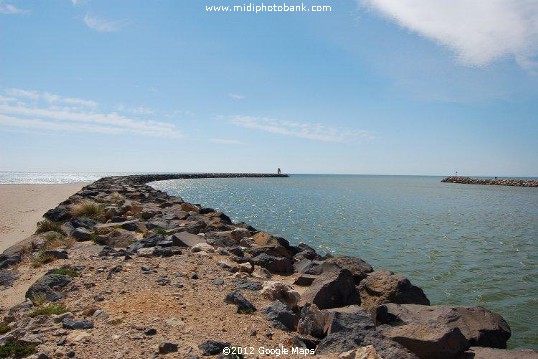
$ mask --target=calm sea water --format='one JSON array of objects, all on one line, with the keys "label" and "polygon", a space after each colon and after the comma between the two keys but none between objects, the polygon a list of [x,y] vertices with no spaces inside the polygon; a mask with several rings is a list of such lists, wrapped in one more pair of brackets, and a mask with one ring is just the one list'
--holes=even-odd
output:
[{"label": "calm sea water", "polygon": [[537,321],[538,313],[538,188],[467,185],[440,183],[441,177],[389,176],[294,175],[288,178],[252,179],[215,179],[158,181],[152,185],[171,194],[182,196],[185,200],[221,210],[237,221],[244,221],[259,229],[287,238],[292,243],[306,242],[322,252],[358,256],[372,264],[376,269],[385,268],[405,275],[415,284],[423,288],[433,304],[481,305],[499,313],[509,322],[513,332],[509,347],[524,347],[538,349]]}]

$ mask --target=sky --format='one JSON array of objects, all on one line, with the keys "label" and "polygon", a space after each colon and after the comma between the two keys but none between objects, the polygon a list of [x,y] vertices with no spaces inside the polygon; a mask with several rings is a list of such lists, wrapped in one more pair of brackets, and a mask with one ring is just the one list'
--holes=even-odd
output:
[{"label": "sky", "polygon": [[[286,173],[446,175],[493,176],[538,176],[538,2],[534,0],[302,0],[307,11],[285,12],[267,5],[283,5],[285,1],[189,0],[66,0],[46,1],[0,0],[0,171],[207,172],[276,172],[277,167]],[[216,11],[218,6],[237,5],[245,11]],[[247,11],[250,6],[266,5],[262,12]],[[301,5],[301,1],[287,0],[286,5]]]}]

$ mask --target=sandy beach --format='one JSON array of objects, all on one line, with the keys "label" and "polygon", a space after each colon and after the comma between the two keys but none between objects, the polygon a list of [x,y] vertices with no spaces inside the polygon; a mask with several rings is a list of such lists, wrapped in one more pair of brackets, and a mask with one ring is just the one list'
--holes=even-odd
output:
[{"label": "sandy beach", "polygon": [[35,231],[36,225],[46,211],[57,206],[61,202],[82,188],[86,183],[78,183],[76,184],[17,184],[11,185],[5,184],[0,185],[0,253],[9,247],[26,238]]}]

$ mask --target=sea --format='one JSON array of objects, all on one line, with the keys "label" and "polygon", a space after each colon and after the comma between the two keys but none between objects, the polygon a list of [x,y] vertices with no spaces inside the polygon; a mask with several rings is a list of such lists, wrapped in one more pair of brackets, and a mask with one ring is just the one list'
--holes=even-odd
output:
[{"label": "sea", "polygon": [[[152,186],[190,202],[223,211],[236,222],[246,222],[256,228],[285,238],[293,244],[304,242],[315,248],[320,253],[357,256],[367,261],[376,269],[387,269],[406,276],[416,285],[422,288],[433,305],[483,306],[500,314],[506,319],[513,331],[508,347],[538,349],[538,265],[538,188],[472,185],[441,183],[442,177],[425,176],[325,175],[296,175],[285,178],[240,178],[176,180],[153,182]],[[0,183],[63,183],[92,181],[104,175],[122,175],[122,173],[70,173],[58,174],[0,172]]]}]

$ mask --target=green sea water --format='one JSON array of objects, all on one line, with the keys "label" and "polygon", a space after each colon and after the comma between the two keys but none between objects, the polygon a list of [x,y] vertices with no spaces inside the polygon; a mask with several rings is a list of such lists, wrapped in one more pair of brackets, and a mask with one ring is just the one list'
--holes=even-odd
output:
[{"label": "green sea water", "polygon": [[415,284],[424,289],[432,304],[479,305],[500,313],[510,324],[512,331],[509,347],[538,348],[537,320],[538,316],[538,188],[468,185],[441,183],[442,177],[395,176],[296,175],[285,178],[171,180],[153,183],[154,187],[182,197],[188,201],[221,210],[237,221],[243,221],[257,228],[285,238],[294,244],[304,242],[323,252],[361,257],[378,269],[385,268],[405,275]]}]

